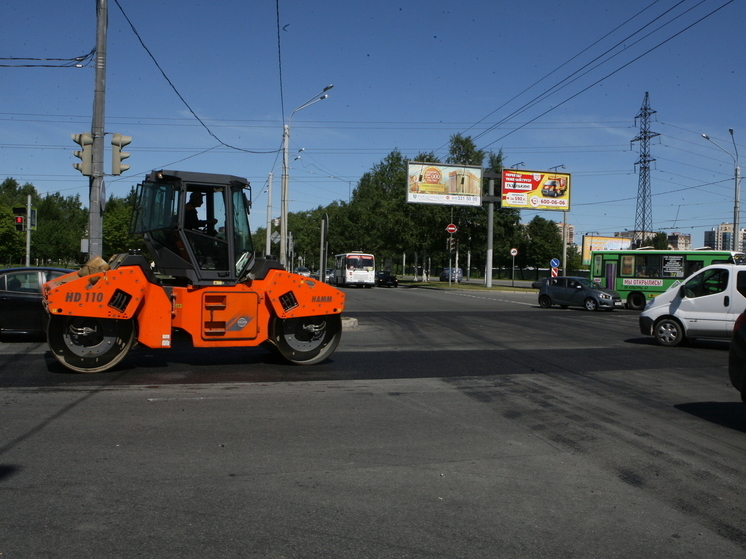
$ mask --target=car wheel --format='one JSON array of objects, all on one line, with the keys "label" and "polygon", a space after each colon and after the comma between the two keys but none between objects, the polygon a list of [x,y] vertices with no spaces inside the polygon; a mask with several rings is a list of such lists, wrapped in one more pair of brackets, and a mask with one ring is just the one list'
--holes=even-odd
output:
[{"label": "car wheel", "polygon": [[549,308],[553,305],[552,304],[550,297],[546,295],[543,295],[539,297],[539,305],[543,308]]},{"label": "car wheel", "polygon": [[630,309],[635,310],[643,310],[645,307],[645,298],[643,294],[639,292],[634,292],[629,295],[627,299],[627,305]]},{"label": "car wheel", "polygon": [[586,310],[590,311],[594,311],[598,310],[598,304],[596,300],[591,297],[588,297],[584,302],[584,306]]},{"label": "car wheel", "polygon": [[670,318],[664,318],[655,323],[654,329],[654,335],[657,342],[661,345],[671,347],[679,345],[684,340],[684,334],[682,326],[677,320]]}]

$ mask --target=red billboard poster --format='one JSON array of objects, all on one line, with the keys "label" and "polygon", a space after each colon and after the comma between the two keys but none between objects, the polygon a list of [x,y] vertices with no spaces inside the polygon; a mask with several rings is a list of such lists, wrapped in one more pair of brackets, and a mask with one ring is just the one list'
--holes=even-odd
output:
[{"label": "red billboard poster", "polygon": [[511,207],[523,209],[568,211],[570,207],[570,174],[541,171],[535,171],[508,169],[503,169],[501,191],[502,207]]}]

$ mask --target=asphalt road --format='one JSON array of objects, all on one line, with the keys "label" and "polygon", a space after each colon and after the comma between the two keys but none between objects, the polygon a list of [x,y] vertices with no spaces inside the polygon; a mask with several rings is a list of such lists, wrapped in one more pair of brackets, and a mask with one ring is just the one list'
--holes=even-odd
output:
[{"label": "asphalt road", "polygon": [[171,350],[135,349],[116,371],[95,375],[69,374],[52,359],[41,342],[0,343],[0,553],[3,557],[353,557],[357,558],[746,557],[746,407],[727,381],[727,342],[710,341],[679,348],[662,348],[638,334],[636,312],[590,313],[582,310],[538,309],[534,293],[459,292],[398,288],[348,291],[347,315],[358,319],[359,328],[345,332],[337,352],[327,362],[311,367],[290,367],[260,349],[212,352],[180,346]]}]

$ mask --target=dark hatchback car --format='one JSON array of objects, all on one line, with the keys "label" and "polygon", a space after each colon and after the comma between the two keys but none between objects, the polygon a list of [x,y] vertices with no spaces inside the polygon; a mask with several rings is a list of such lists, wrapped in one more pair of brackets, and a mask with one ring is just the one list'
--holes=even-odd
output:
[{"label": "dark hatchback car", "polygon": [[597,282],[581,277],[555,277],[548,280],[540,286],[538,301],[541,307],[548,308],[555,304],[565,309],[569,306],[580,306],[590,311],[601,310],[613,310],[617,308],[623,308],[624,305],[619,294],[612,290],[603,288]]},{"label": "dark hatchback car", "polygon": [[733,332],[733,336],[730,344],[729,355],[729,375],[731,383],[735,389],[739,391],[743,402],[746,402],[746,311],[740,315],[736,321]]},{"label": "dark hatchback car", "polygon": [[389,271],[380,271],[376,273],[376,286],[394,287],[398,287],[398,281],[395,275]]},{"label": "dark hatchback car", "polygon": [[14,334],[35,335],[41,335],[45,333],[48,320],[48,315],[42,304],[41,288],[44,283],[73,271],[68,269],[48,268],[14,268],[0,270],[0,335]]}]

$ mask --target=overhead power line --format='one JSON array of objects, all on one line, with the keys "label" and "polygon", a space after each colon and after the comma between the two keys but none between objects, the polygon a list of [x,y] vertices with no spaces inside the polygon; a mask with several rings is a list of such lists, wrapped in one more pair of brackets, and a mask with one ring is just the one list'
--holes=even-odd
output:
[{"label": "overhead power line", "polygon": [[95,55],[95,46],[90,52],[84,55],[71,58],[42,58],[0,57],[1,61],[10,61],[19,62],[26,61],[26,64],[17,63],[11,64],[0,64],[0,67],[23,67],[27,68],[42,67],[63,68],[72,67],[79,68],[89,66]]},{"label": "overhead power line", "polygon": [[260,151],[256,151],[240,148],[226,143],[218,137],[196,113],[181,94],[169,78],[152,53],[145,44],[142,38],[127,15],[124,11],[118,0],[114,0],[133,32],[143,48],[150,57],[166,81],[189,111],[194,117],[211,136],[222,145],[231,149],[244,152],[259,154],[276,153],[277,150]]}]

